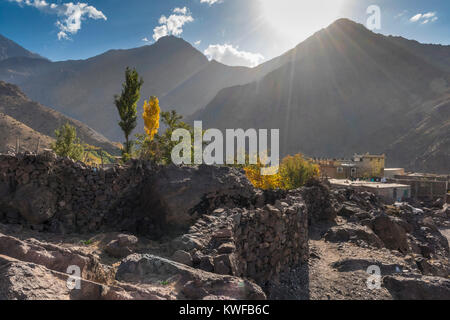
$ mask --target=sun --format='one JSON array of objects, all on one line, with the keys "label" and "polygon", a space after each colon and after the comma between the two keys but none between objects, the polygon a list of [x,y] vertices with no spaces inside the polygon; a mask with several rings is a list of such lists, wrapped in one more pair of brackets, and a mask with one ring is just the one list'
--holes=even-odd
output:
[{"label": "sun", "polygon": [[346,0],[260,0],[262,7],[262,12],[265,19],[275,30],[289,38],[296,41],[301,41],[314,33],[327,26],[340,17],[343,4]]}]

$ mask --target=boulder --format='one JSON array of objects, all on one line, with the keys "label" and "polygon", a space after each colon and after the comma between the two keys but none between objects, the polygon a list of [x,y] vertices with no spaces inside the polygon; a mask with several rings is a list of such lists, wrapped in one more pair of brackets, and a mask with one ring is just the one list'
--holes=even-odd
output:
[{"label": "boulder", "polygon": [[445,278],[425,276],[421,277],[387,276],[383,278],[383,284],[395,299],[406,300],[450,300],[450,280]]},{"label": "boulder", "polygon": [[386,248],[393,250],[397,250],[405,254],[409,251],[408,241],[406,231],[396,222],[394,218],[386,215],[381,215],[373,219],[372,224],[372,228],[375,233],[383,242]]},{"label": "boulder", "polygon": [[57,197],[51,190],[45,187],[38,187],[30,184],[19,187],[10,203],[11,206],[19,211],[22,217],[26,219],[31,224],[37,225],[46,222],[55,215],[57,207]]},{"label": "boulder", "polygon": [[0,233],[0,255],[6,256],[26,262],[34,263],[55,271],[65,273],[68,267],[75,265],[79,267],[81,271],[81,276],[85,279],[103,283],[109,283],[113,281],[113,270],[107,266],[100,263],[98,258],[94,256],[85,254],[74,249],[65,248],[55,245],[42,242],[32,239],[25,241],[6,235]]},{"label": "boulder", "polygon": [[337,226],[332,227],[324,236],[325,240],[332,242],[357,242],[358,240],[363,241],[369,245],[378,248],[383,248],[383,243],[380,239],[372,230],[365,226],[361,226],[353,223],[348,223],[348,224]]},{"label": "boulder", "polygon": [[171,165],[159,168],[145,184],[140,201],[142,204],[143,212],[159,212],[162,223],[176,227],[184,228],[196,219],[195,212],[199,211],[204,214],[207,211],[212,211],[216,209],[216,199],[222,203],[232,205],[234,203],[243,206],[250,205],[256,195],[255,190],[242,171],[235,168],[200,165],[201,166],[179,166]]},{"label": "boulder", "polygon": [[176,263],[177,262],[184,264],[188,266],[192,266],[193,264],[193,260],[191,254],[185,251],[181,250],[177,250],[172,257],[172,261],[173,259]]},{"label": "boulder", "polygon": [[117,238],[111,241],[106,245],[105,250],[110,256],[117,258],[123,258],[129,255],[135,251],[138,242],[138,238],[132,235],[120,234]]},{"label": "boulder", "polygon": [[225,297],[229,299],[245,300],[262,299],[266,298],[265,294],[259,286],[247,280],[231,276],[220,275],[193,268],[170,260],[147,254],[143,255],[133,254],[124,259],[118,268],[116,275],[116,280],[140,284],[154,284],[163,281],[174,282],[175,287],[181,287],[182,289],[178,298],[191,299],[197,299]]}]

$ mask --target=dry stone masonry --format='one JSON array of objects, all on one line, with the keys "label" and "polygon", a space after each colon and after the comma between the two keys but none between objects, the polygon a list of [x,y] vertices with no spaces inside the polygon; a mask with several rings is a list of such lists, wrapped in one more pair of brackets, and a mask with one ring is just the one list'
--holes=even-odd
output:
[{"label": "dry stone masonry", "polygon": [[[200,166],[156,166],[150,163],[136,162],[106,170],[97,169],[66,158],[59,158],[51,153],[39,154],[0,155],[0,224],[18,224],[36,231],[60,234],[78,234],[108,231],[126,232],[152,239],[168,241],[173,261],[216,274],[250,278],[263,286],[269,281],[276,280],[279,273],[290,266],[308,260],[308,214],[300,192],[265,191],[255,189],[240,170],[228,167]],[[127,245],[121,245],[121,239],[112,242],[104,249],[113,257],[122,258],[132,253],[137,240],[130,236],[125,239]]]}]

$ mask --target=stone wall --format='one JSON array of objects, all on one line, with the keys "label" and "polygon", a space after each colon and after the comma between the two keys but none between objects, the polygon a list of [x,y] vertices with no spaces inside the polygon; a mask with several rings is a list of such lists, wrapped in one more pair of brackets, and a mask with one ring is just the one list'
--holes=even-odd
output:
[{"label": "stone wall", "polygon": [[155,239],[168,238],[173,255],[173,260],[205,270],[220,274],[251,278],[263,286],[269,281],[276,280],[280,271],[299,262],[307,261],[308,253],[308,214],[300,191],[287,192],[281,191],[262,191],[254,188],[240,169],[225,167],[204,166],[182,167],[170,166],[158,167],[148,163],[134,162],[124,167],[115,167],[106,171],[93,168],[66,158],[58,158],[51,153],[37,155],[21,154],[16,156],[0,155],[0,223],[21,225],[43,232],[68,233],[90,233],[102,231],[126,231]]},{"label": "stone wall", "polygon": [[144,179],[143,173],[135,168],[129,168],[117,167],[107,171],[99,170],[71,160],[66,158],[58,158],[51,153],[37,155],[21,154],[16,156],[0,155],[0,221],[7,223],[19,223],[41,231],[46,231],[64,233],[76,232],[81,233],[94,232],[104,226],[109,212],[119,210],[128,201],[134,190]]},{"label": "stone wall", "polygon": [[215,210],[212,214],[203,216],[190,228],[189,233],[173,240],[172,244],[174,252],[173,259],[211,272],[253,278],[259,285],[264,286],[270,281],[277,281],[278,275],[287,268],[298,263],[307,261],[309,255],[308,238],[308,214],[304,203],[298,191],[290,193],[280,200],[276,200],[274,204],[262,204],[261,207],[249,210],[240,208],[228,209],[220,208]]}]

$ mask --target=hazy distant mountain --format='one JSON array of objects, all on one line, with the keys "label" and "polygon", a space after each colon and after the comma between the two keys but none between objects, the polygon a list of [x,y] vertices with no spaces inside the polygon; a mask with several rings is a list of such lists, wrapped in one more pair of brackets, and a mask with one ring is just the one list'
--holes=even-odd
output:
[{"label": "hazy distant mountain", "polygon": [[117,147],[100,134],[78,121],[67,117],[56,111],[46,107],[27,98],[20,90],[17,86],[0,81],[0,113],[2,114],[1,131],[0,149],[4,149],[16,141],[17,135],[20,135],[21,145],[30,147],[32,152],[37,145],[38,137],[41,137],[42,146],[47,146],[50,141],[50,137],[54,137],[54,131],[60,126],[68,122],[76,127],[78,135],[83,142],[96,146],[101,147],[108,152],[117,154],[119,150]]},{"label": "hazy distant mountain", "polygon": [[[226,66],[215,61],[209,61],[203,54],[181,39],[171,36],[162,38],[153,45],[127,50],[112,50],[98,56],[85,60],[57,62],[53,63],[29,58],[8,59],[0,63],[0,79],[16,84],[31,98],[83,122],[113,140],[122,141],[123,136],[118,124],[118,117],[113,97],[120,93],[126,66],[136,67],[145,82],[142,91],[142,100],[147,99],[152,95],[159,96],[163,110],[176,110],[186,116],[205,106],[220,90],[226,87],[250,82],[260,77],[265,70]],[[140,121],[140,130],[144,129]],[[140,109],[143,101],[139,105]]]},{"label": "hazy distant mountain", "polygon": [[27,50],[22,47],[13,41],[1,35],[0,36],[0,60],[2,60],[14,57],[42,58],[42,57]]},{"label": "hazy distant mountain", "polygon": [[[406,141],[415,152],[426,152],[422,147],[432,142],[439,149],[443,147],[439,142],[441,134],[426,136],[423,129],[423,146],[419,148],[415,143],[410,129],[418,127],[425,116],[433,117],[433,105],[427,102],[443,97],[448,90],[450,74],[442,68],[425,60],[421,54],[414,54],[408,49],[385,36],[373,33],[362,26],[344,18],[317,33],[283,56],[282,66],[259,80],[248,84],[224,89],[202,110],[193,115],[191,119],[204,120],[204,127],[223,128],[279,128],[282,154],[302,152],[310,156],[324,156],[333,157],[350,156],[356,152],[388,153],[388,165],[409,165],[412,169],[430,168],[424,163],[414,162],[402,156],[401,148],[405,148],[405,144],[397,142],[400,137],[407,135]],[[450,157],[439,166],[434,171],[450,171]],[[448,120],[448,114],[444,114],[444,120]],[[421,157],[421,153],[414,156]]]}]

